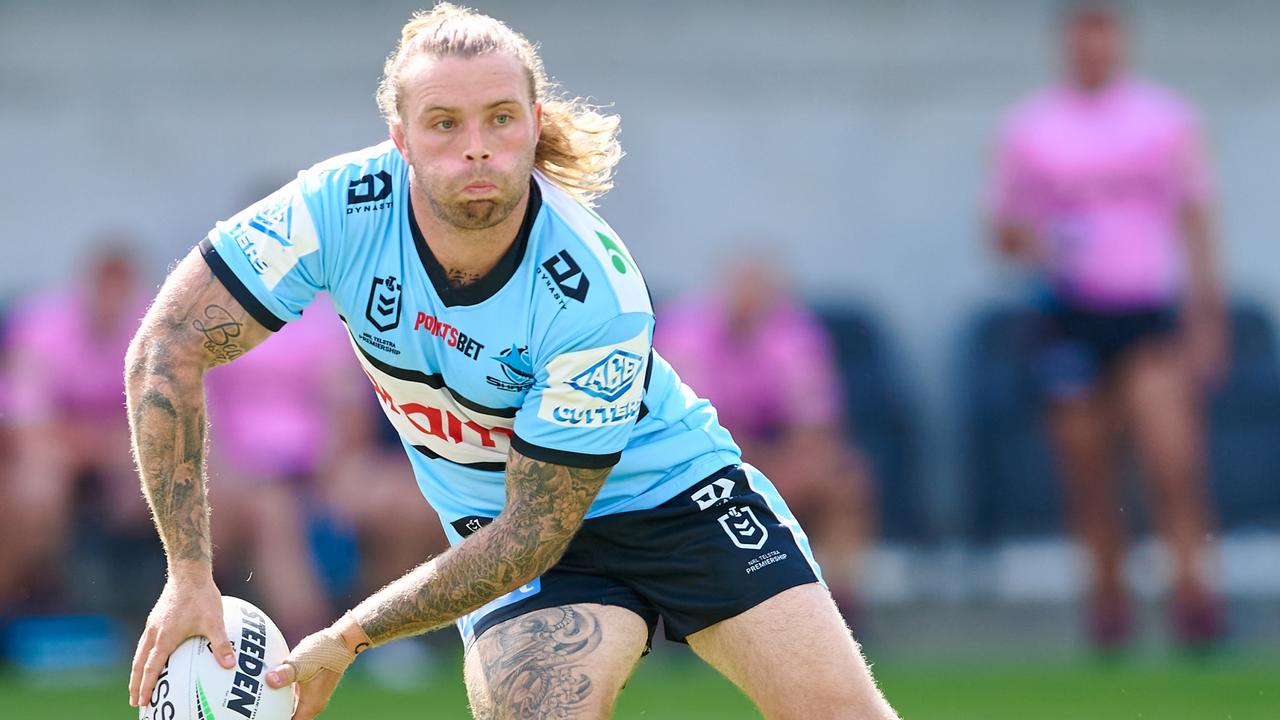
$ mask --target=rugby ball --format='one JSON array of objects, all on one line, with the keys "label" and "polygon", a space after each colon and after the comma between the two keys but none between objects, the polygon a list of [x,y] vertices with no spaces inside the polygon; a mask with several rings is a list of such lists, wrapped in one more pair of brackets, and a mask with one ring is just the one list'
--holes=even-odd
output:
[{"label": "rugby ball", "polygon": [[272,689],[266,685],[266,674],[288,655],[288,647],[281,633],[267,615],[252,604],[237,598],[224,596],[222,600],[225,628],[235,653],[236,665],[229,671],[218,664],[205,637],[188,638],[172,653],[161,674],[147,705],[140,707],[140,720],[290,720],[293,697],[292,688]]}]

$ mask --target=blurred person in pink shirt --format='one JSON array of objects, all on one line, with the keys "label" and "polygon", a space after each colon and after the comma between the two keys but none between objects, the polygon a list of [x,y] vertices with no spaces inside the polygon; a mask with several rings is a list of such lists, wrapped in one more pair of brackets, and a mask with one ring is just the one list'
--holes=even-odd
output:
[{"label": "blurred person in pink shirt", "polygon": [[1201,568],[1212,527],[1206,489],[1201,390],[1220,376],[1226,364],[1224,304],[1215,267],[1211,194],[1198,121],[1192,106],[1171,91],[1129,74],[1126,68],[1128,37],[1123,17],[1107,3],[1070,3],[1061,24],[1067,78],[1017,105],[1006,120],[1000,137],[992,196],[996,244],[1004,255],[1034,269],[1045,311],[1045,335],[1040,360],[1048,395],[1048,424],[1066,484],[1072,525],[1092,561],[1090,632],[1097,646],[1119,647],[1131,635],[1132,621],[1122,577],[1124,531],[1110,467],[1115,429],[1129,429],[1141,459],[1157,526],[1170,551],[1173,571],[1172,621],[1179,640],[1193,646],[1215,640],[1222,631],[1221,608]]},{"label": "blurred person in pink shirt", "polygon": [[658,315],[653,345],[695,393],[713,402],[721,422],[742,449],[743,458],[772,478],[812,540],[813,549],[836,603],[851,622],[858,606],[855,583],[859,556],[873,531],[874,519],[868,470],[860,454],[846,442],[843,396],[830,338],[818,319],[779,285],[778,269],[761,254],[747,253],[730,268],[717,295],[687,298],[670,306]]},{"label": "blurred person in pink shirt", "polygon": [[[310,520],[322,516],[349,530],[360,542],[362,584],[372,591],[398,577],[433,552],[440,552],[447,546],[439,519],[422,505],[412,471],[398,445],[392,455],[378,446],[376,419],[358,365],[352,360],[346,328],[327,296],[320,296],[304,313],[277,333],[282,341],[265,343],[236,361],[210,370],[207,382],[211,445],[209,499],[219,522],[213,524],[215,549],[239,562],[222,562],[219,568],[224,584],[257,577],[266,606],[289,639],[299,639],[331,614],[307,538]],[[217,318],[209,319],[209,332],[219,332]]]},{"label": "blurred person in pink shirt", "polygon": [[145,309],[146,299],[127,237],[111,233],[98,239],[82,276],[72,287],[40,291],[18,301],[6,319],[4,337],[4,419],[14,459],[0,483],[0,609],[34,603],[49,610],[59,597],[77,496],[91,501],[93,515],[109,534],[146,537],[151,533],[148,513],[134,476],[123,398],[124,353]]},{"label": "blurred person in pink shirt", "polygon": [[[331,615],[308,542],[309,517],[317,501],[317,475],[334,460],[340,418],[354,399],[341,393],[358,375],[350,357],[345,328],[327,298],[320,298],[301,318],[280,330],[281,342],[267,343],[231,363],[211,369],[207,377],[210,447],[208,495],[218,521],[213,524],[213,543],[224,559],[218,567],[227,584],[248,578],[260,587],[263,602],[287,638],[294,642]],[[221,333],[224,318],[209,317],[205,333]]]}]

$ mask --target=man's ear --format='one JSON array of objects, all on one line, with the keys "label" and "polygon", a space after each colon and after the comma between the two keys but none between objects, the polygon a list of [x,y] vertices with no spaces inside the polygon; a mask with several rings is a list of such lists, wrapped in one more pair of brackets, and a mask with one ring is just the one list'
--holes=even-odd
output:
[{"label": "man's ear", "polygon": [[403,123],[399,120],[388,122],[389,135],[404,158],[408,161],[407,144]]}]

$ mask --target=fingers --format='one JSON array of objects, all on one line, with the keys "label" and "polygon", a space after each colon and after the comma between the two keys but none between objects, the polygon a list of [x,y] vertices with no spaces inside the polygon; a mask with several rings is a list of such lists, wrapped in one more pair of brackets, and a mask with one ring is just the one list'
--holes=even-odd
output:
[{"label": "fingers", "polygon": [[287,660],[280,665],[270,671],[267,676],[267,683],[269,687],[276,689],[284,687],[294,682],[298,676],[295,667]]},{"label": "fingers", "polygon": [[142,667],[137,698],[139,705],[148,703],[160,675],[170,656],[177,646],[178,642],[173,641],[169,636],[162,632],[156,631],[155,639]]},{"label": "fingers", "polygon": [[138,708],[142,703],[139,691],[142,680],[144,666],[155,640],[156,632],[154,627],[148,626],[141,637],[138,643],[132,665],[129,683],[130,705]]},{"label": "fingers", "polygon": [[310,682],[294,684],[294,705],[293,720],[313,720],[325,709],[340,678],[338,674],[327,671],[323,671]]},{"label": "fingers", "polygon": [[223,618],[219,615],[213,628],[209,628],[212,632],[206,635],[210,640],[211,649],[215,657],[221,666],[226,669],[233,669],[235,665],[235,656],[227,635]]}]

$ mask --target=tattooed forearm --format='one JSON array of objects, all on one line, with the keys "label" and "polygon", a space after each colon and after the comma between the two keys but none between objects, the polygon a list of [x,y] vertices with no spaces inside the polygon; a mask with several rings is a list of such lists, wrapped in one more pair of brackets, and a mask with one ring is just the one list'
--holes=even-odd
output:
[{"label": "tattooed forearm", "polygon": [[209,271],[198,255],[192,254],[175,269],[148,312],[126,358],[126,399],[135,459],[147,500],[173,572],[176,562],[193,560],[197,567],[207,567],[211,560],[208,511],[203,472],[205,433],[204,373],[208,368],[240,356],[269,333],[250,319]]},{"label": "tattooed forearm", "polygon": [[440,627],[536,578],[561,558],[610,469],[577,469],[531,460],[513,451],[507,465],[507,507],[500,516],[491,524],[436,559],[417,568],[360,604],[354,613],[375,644]]},{"label": "tattooed forearm", "polygon": [[228,310],[216,304],[211,304],[203,309],[203,319],[199,318],[192,321],[192,327],[204,334],[205,339],[203,346],[210,355],[214,365],[226,363],[242,355],[245,351],[234,341],[240,336],[243,324],[237,321]]}]

